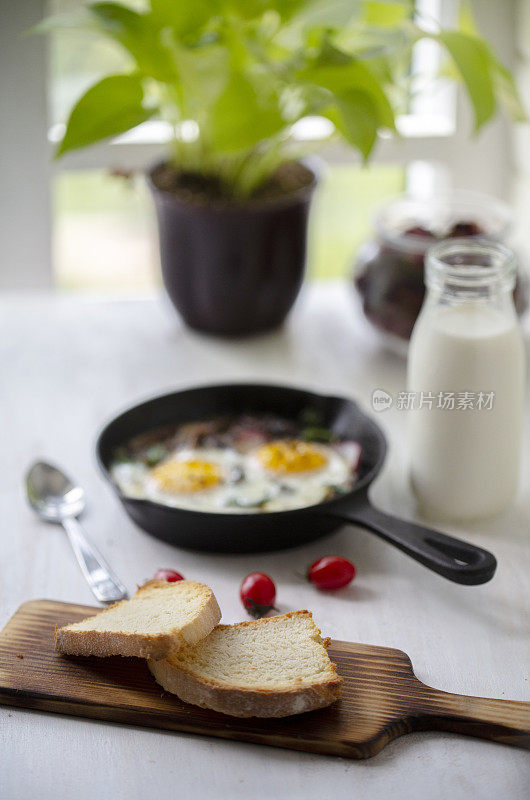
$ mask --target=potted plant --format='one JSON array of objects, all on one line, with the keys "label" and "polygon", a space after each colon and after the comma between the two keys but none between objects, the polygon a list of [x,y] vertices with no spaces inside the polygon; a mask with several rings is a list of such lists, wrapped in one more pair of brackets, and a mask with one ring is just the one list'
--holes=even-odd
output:
[{"label": "potted plant", "polygon": [[308,208],[316,180],[315,172],[301,161],[309,147],[297,135],[297,123],[310,115],[328,119],[332,130],[367,160],[381,130],[395,131],[395,118],[406,102],[411,48],[422,36],[438,41],[452,60],[453,78],[462,80],[472,103],[477,130],[494,115],[501,100],[516,117],[522,113],[511,76],[473,28],[467,12],[458,30],[432,31],[414,20],[411,0],[388,2],[377,0],[333,2],[329,0],[151,0],[141,11],[113,2],[94,3],[75,13],[46,20],[39,28],[83,26],[111,38],[130,55],[130,71],[105,77],[87,90],[72,109],[56,156],[119,134],[157,115],[172,126],[166,161],[151,168],[148,178],[157,210],[163,279],[174,305],[191,327],[214,333],[240,335],[274,328],[284,320],[298,293],[304,273]]}]

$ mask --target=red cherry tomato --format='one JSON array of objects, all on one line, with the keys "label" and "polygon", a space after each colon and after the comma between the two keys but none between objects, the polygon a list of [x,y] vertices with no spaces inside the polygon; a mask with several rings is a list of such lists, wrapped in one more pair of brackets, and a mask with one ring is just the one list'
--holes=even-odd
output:
[{"label": "red cherry tomato", "polygon": [[276,588],[274,583],[268,575],[259,572],[255,572],[246,576],[241,585],[240,590],[240,597],[244,606],[251,615],[257,618],[261,617],[273,608],[276,595]]},{"label": "red cherry tomato", "polygon": [[176,582],[184,579],[182,575],[174,570],[168,569],[160,569],[153,575],[154,579],[165,580],[169,582]]},{"label": "red cherry tomato", "polygon": [[322,557],[313,563],[310,567],[307,575],[309,580],[320,590],[332,590],[341,588],[349,584],[355,576],[356,572],[354,565],[348,560],[340,556],[332,555]]}]

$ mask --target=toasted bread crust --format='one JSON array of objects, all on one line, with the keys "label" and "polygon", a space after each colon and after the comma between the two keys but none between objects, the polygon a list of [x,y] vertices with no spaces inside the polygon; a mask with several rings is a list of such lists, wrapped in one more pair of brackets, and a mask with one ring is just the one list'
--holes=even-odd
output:
[{"label": "toasted bread crust", "polygon": [[237,717],[283,717],[315,710],[329,705],[340,698],[342,680],[338,675],[330,681],[301,689],[291,689],[286,691],[227,688],[214,681],[204,681],[174,667],[166,660],[148,662],[149,669],[159,684],[166,690],[176,695],[185,702]]},{"label": "toasted bread crust", "polygon": [[[149,669],[159,684],[169,692],[175,694],[183,701],[233,716],[242,717],[282,717],[306,712],[327,706],[339,699],[341,692],[342,680],[337,673],[333,662],[329,662],[332,675],[329,680],[302,687],[276,688],[244,688],[226,685],[213,678],[199,677],[180,660],[177,654],[174,660],[168,659],[148,662]],[[246,621],[230,625],[217,625],[216,630],[222,630],[269,625],[276,620],[306,615],[312,618],[311,612],[305,610],[286,613],[277,617],[265,618],[255,621]],[[327,648],[330,640],[326,639],[321,643]],[[319,637],[321,632],[316,627]]]},{"label": "toasted bread crust", "polygon": [[153,636],[137,634],[122,634],[106,632],[92,631],[83,632],[69,631],[66,627],[55,631],[55,648],[59,653],[82,656],[108,657],[118,655],[126,657],[135,657],[157,659],[163,658],[172,651],[175,641],[175,637],[165,635]]},{"label": "toasted bread crust", "polygon": [[[204,600],[195,619],[174,632],[151,634],[103,631],[99,630],[77,630],[67,626],[55,629],[55,648],[58,652],[71,655],[105,657],[117,655],[128,657],[132,656],[151,659],[165,659],[174,651],[187,644],[195,644],[211,632],[221,618],[221,613],[215,597],[210,588],[197,582],[187,581],[192,584],[204,595]],[[151,580],[138,588],[135,597],[149,589],[167,587],[167,582],[160,580]],[[101,611],[97,616],[102,616],[124,604],[132,601],[124,600],[114,604],[107,609]]]}]

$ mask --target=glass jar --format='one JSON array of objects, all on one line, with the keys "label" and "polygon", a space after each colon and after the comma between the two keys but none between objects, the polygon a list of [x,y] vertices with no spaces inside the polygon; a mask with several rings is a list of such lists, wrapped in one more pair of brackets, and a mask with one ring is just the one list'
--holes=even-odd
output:
[{"label": "glass jar", "polygon": [[525,357],[521,330],[514,305],[515,259],[510,250],[497,243],[464,239],[444,241],[433,246],[427,253],[425,278],[427,294],[411,338],[408,360],[407,396],[409,400],[411,482],[422,513],[434,519],[470,520],[496,514],[503,510],[513,497],[518,486],[524,394]]},{"label": "glass jar", "polygon": [[[423,280],[425,256],[428,248],[438,240],[462,237],[485,238],[506,244],[511,226],[511,212],[507,205],[488,196],[473,192],[455,191],[440,195],[428,201],[420,201],[403,196],[393,199],[384,207],[376,218],[374,239],[362,246],[357,257],[354,272],[354,284],[361,297],[366,317],[384,337],[385,342],[395,351],[405,355],[410,336],[423,302],[425,290]],[[522,315],[528,304],[528,286],[525,274],[519,269],[514,294],[517,312]]]}]

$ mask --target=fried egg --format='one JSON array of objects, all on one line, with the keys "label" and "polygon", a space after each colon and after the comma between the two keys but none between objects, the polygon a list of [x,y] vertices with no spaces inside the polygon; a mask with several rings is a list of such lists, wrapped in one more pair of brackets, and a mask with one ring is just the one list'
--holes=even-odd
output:
[{"label": "fried egg", "polygon": [[207,491],[225,481],[224,472],[220,465],[213,462],[197,458],[175,458],[162,463],[152,469],[149,474],[149,479],[157,493],[166,493],[172,495],[183,494],[187,495]]},{"label": "fried egg", "polygon": [[292,439],[278,439],[257,445],[249,452],[225,447],[194,447],[177,449],[166,453],[162,461],[153,466],[140,459],[121,463],[117,461],[112,466],[112,476],[122,493],[129,497],[150,500],[167,506],[222,513],[254,513],[264,511],[280,511],[306,507],[320,503],[331,495],[346,491],[353,485],[355,467],[345,453],[341,452],[339,442],[336,446]]},{"label": "fried egg", "polygon": [[330,446],[291,439],[282,439],[265,444],[254,451],[249,457],[247,463],[247,474],[255,479],[259,477],[268,480],[281,489],[264,507],[269,511],[277,511],[305,507],[322,502],[327,496],[331,487],[347,490],[352,484],[352,475],[350,466],[343,456]]},{"label": "fried egg", "polygon": [[248,478],[245,473],[244,460],[236,451],[226,448],[198,448],[176,451],[151,469],[141,462],[131,462],[114,465],[112,472],[113,478],[123,493],[130,497],[147,499],[170,506],[207,511],[229,511],[233,513],[242,513],[257,509],[260,505],[278,494],[280,488],[259,476]]}]

